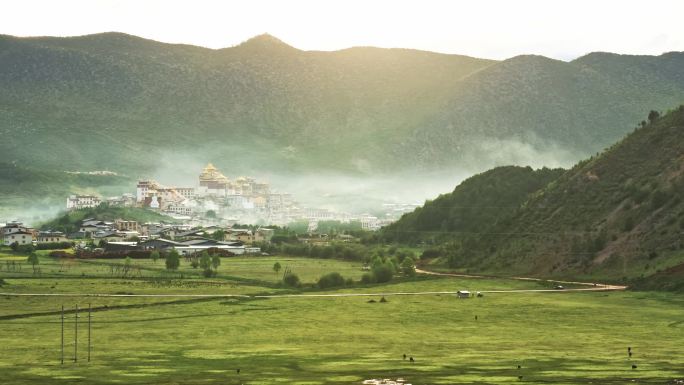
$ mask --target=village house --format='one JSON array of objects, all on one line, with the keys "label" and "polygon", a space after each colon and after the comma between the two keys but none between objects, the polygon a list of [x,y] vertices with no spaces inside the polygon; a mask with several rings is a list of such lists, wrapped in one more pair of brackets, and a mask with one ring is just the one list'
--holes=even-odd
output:
[{"label": "village house", "polygon": [[139,243],[140,248],[143,250],[162,250],[171,249],[177,246],[181,246],[184,244],[170,240],[161,238],[156,239],[152,239],[144,242]]},{"label": "village house", "polygon": [[67,210],[74,210],[86,208],[91,208],[99,206],[101,204],[101,200],[99,197],[91,195],[72,195],[67,198],[67,202],[66,206]]},{"label": "village house", "polygon": [[42,231],[38,233],[37,239],[37,243],[56,243],[67,242],[69,241],[63,232],[56,231],[52,231],[48,230],[49,231]]},{"label": "village house", "polygon": [[34,233],[26,231],[14,231],[16,232],[7,233],[3,235],[3,244],[8,246],[17,243],[15,244],[21,245],[32,244],[34,237]]},{"label": "village house", "polygon": [[122,195],[117,197],[111,197],[106,200],[107,204],[111,206],[122,207],[131,207],[135,206],[136,200],[135,195],[128,193]]},{"label": "village house", "polygon": [[34,230],[22,224],[24,223],[14,221],[5,224],[1,227],[0,228],[0,235],[11,234],[11,233],[22,232],[31,232]]},{"label": "village house", "polygon": [[245,244],[252,244],[256,242],[269,242],[272,237],[274,233],[273,229],[262,228],[252,231],[251,229],[247,229],[231,228],[226,233],[225,240],[230,241],[237,241],[241,242]]},{"label": "village house", "polygon": [[134,251],[139,249],[137,242],[114,241],[106,243],[101,246],[106,252],[129,251]]},{"label": "village house", "polygon": [[138,232],[140,229],[137,221],[129,221],[121,219],[116,219],[114,222],[114,226],[117,230],[122,231],[133,231]]},{"label": "village house", "polygon": [[105,243],[114,242],[123,242],[127,239],[125,235],[114,231],[102,231],[96,233],[92,235],[93,243],[99,246]]}]

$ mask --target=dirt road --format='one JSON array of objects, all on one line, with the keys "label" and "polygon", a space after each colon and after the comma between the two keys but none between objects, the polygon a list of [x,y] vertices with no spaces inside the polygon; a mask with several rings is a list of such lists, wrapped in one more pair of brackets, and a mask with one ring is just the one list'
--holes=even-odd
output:
[{"label": "dirt road", "polygon": [[[319,293],[256,295],[226,294],[121,294],[87,293],[22,293],[0,292],[0,296],[33,297],[132,297],[155,298],[262,298],[323,298],[356,297],[398,296],[421,295],[455,295],[459,291],[424,291],[422,292],[388,292],[366,293]],[[567,281],[550,281],[556,283],[588,286],[584,288],[570,288],[561,290],[555,289],[522,289],[500,290],[478,290],[482,293],[527,293],[550,292],[556,293],[586,291],[606,291],[625,290],[626,286]],[[502,278],[488,276],[451,273],[442,273],[416,269],[417,273],[430,275],[467,278]],[[528,281],[546,281],[542,279],[523,277],[509,277],[509,279]]]}]

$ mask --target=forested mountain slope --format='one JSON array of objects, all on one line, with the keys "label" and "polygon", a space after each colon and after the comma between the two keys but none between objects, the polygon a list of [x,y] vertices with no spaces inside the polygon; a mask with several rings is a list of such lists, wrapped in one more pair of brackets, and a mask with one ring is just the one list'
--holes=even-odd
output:
[{"label": "forested mountain slope", "polygon": [[[541,276],[589,276],[625,280],[655,287],[683,287],[684,255],[684,106],[663,116],[653,111],[648,117],[649,122],[600,154],[579,163],[571,169],[540,184],[540,179],[522,180],[517,168],[499,168],[467,180],[450,194],[445,195],[417,210],[381,232],[385,239],[428,242],[438,234],[440,252],[445,262],[455,268],[511,274],[531,274]],[[486,207],[476,209],[478,202],[505,207],[520,202],[516,208],[491,214]],[[529,190],[512,187],[506,181],[518,181]],[[474,208],[467,210],[453,207],[470,205]],[[497,183],[488,182],[496,175]],[[465,223],[460,227],[453,224]]]}]

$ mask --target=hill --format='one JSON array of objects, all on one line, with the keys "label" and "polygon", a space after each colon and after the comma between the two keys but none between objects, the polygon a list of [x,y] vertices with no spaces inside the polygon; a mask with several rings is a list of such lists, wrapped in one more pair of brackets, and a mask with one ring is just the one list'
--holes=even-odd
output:
[{"label": "hill", "polygon": [[18,218],[34,223],[38,221],[47,219],[59,210],[64,210],[67,196],[74,193],[85,194],[119,195],[123,186],[135,183],[126,176],[115,174],[79,173],[55,170],[46,167],[42,168],[26,167],[19,165],[0,162],[0,218],[8,220]]},{"label": "hill", "polygon": [[[653,111],[649,116],[649,121],[622,140],[598,155],[581,162],[529,196],[521,206],[471,233],[445,232],[442,236],[450,236],[450,241],[442,243],[442,251],[451,266],[479,271],[543,276],[588,277],[632,281],[644,287],[681,287],[684,258],[684,203],[682,196],[684,185],[684,106],[661,117]],[[393,228],[422,231],[425,226],[415,220],[423,211],[433,210],[433,203],[401,219]],[[451,194],[440,199],[454,203],[468,202],[455,192],[467,189],[465,183]],[[468,185],[486,184],[487,172],[469,181]],[[512,198],[504,191],[493,189],[492,193],[504,202]],[[446,222],[459,220],[457,212],[446,215]]]},{"label": "hill", "polygon": [[41,224],[38,228],[46,230],[57,230],[69,233],[77,231],[83,219],[90,218],[106,221],[113,221],[117,219],[136,221],[140,223],[155,222],[175,223],[176,220],[168,216],[146,209],[131,207],[111,207],[107,205],[102,205],[92,208],[80,209],[62,213],[55,217]]},{"label": "hill", "polygon": [[505,166],[495,168],[467,179],[456,187],[453,192],[441,195],[435,199],[427,202],[413,212],[405,215],[398,221],[383,228],[378,234],[382,241],[410,243],[436,243],[450,239],[454,234],[474,234],[485,230],[502,219],[507,218],[525,203],[529,196],[560,176],[565,171],[561,169],[545,169],[534,170],[530,167]]}]

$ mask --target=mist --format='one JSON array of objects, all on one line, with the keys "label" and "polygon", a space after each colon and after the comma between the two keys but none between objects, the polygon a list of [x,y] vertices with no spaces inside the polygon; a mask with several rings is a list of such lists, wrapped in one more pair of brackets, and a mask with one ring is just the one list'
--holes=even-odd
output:
[{"label": "mist", "polygon": [[[270,184],[272,192],[292,194],[299,207],[325,209],[353,214],[369,213],[380,216],[383,212],[383,204],[412,204],[419,205],[442,194],[450,192],[466,178],[498,166],[513,165],[534,167],[568,168],[587,155],[564,149],[555,144],[533,144],[517,140],[482,139],[472,146],[467,157],[447,165],[437,164],[431,167],[411,168],[407,167],[390,170],[376,168],[371,160],[364,162],[363,167],[353,167],[341,170],[321,164],[313,166],[302,154],[298,158],[276,159],[279,152],[262,148],[253,149],[216,143],[203,149],[201,153],[193,151],[150,151],[149,158],[153,160],[136,172],[119,172],[123,180],[98,186],[71,186],[71,194],[96,194],[105,198],[128,193],[135,193],[136,183],[138,179],[153,179],[164,185],[182,187],[197,187],[199,174],[208,163],[212,163],[231,180],[244,175]],[[0,207],[0,221],[18,220],[33,225],[46,221],[65,211],[66,195],[46,197],[38,200],[19,199]],[[355,158],[349,158],[349,163],[358,164]],[[94,171],[88,169],[76,171]]]},{"label": "mist", "polygon": [[273,192],[290,193],[300,207],[321,208],[350,213],[379,213],[384,203],[421,204],[442,194],[450,192],[466,178],[499,166],[515,165],[536,168],[569,168],[585,155],[564,149],[555,144],[535,145],[517,140],[482,139],[474,147],[473,156],[451,165],[437,165],[431,167],[384,170],[373,167],[373,163],[366,162],[363,167],[344,171],[320,165],[304,167],[288,158],[279,162],[265,157],[263,152],[250,153],[244,149],[226,148],[219,145],[204,149],[203,154],[174,152],[170,155],[163,155],[146,176],[168,186],[197,187],[200,171],[210,162],[231,180],[243,175],[252,177],[261,182],[269,182]]}]

